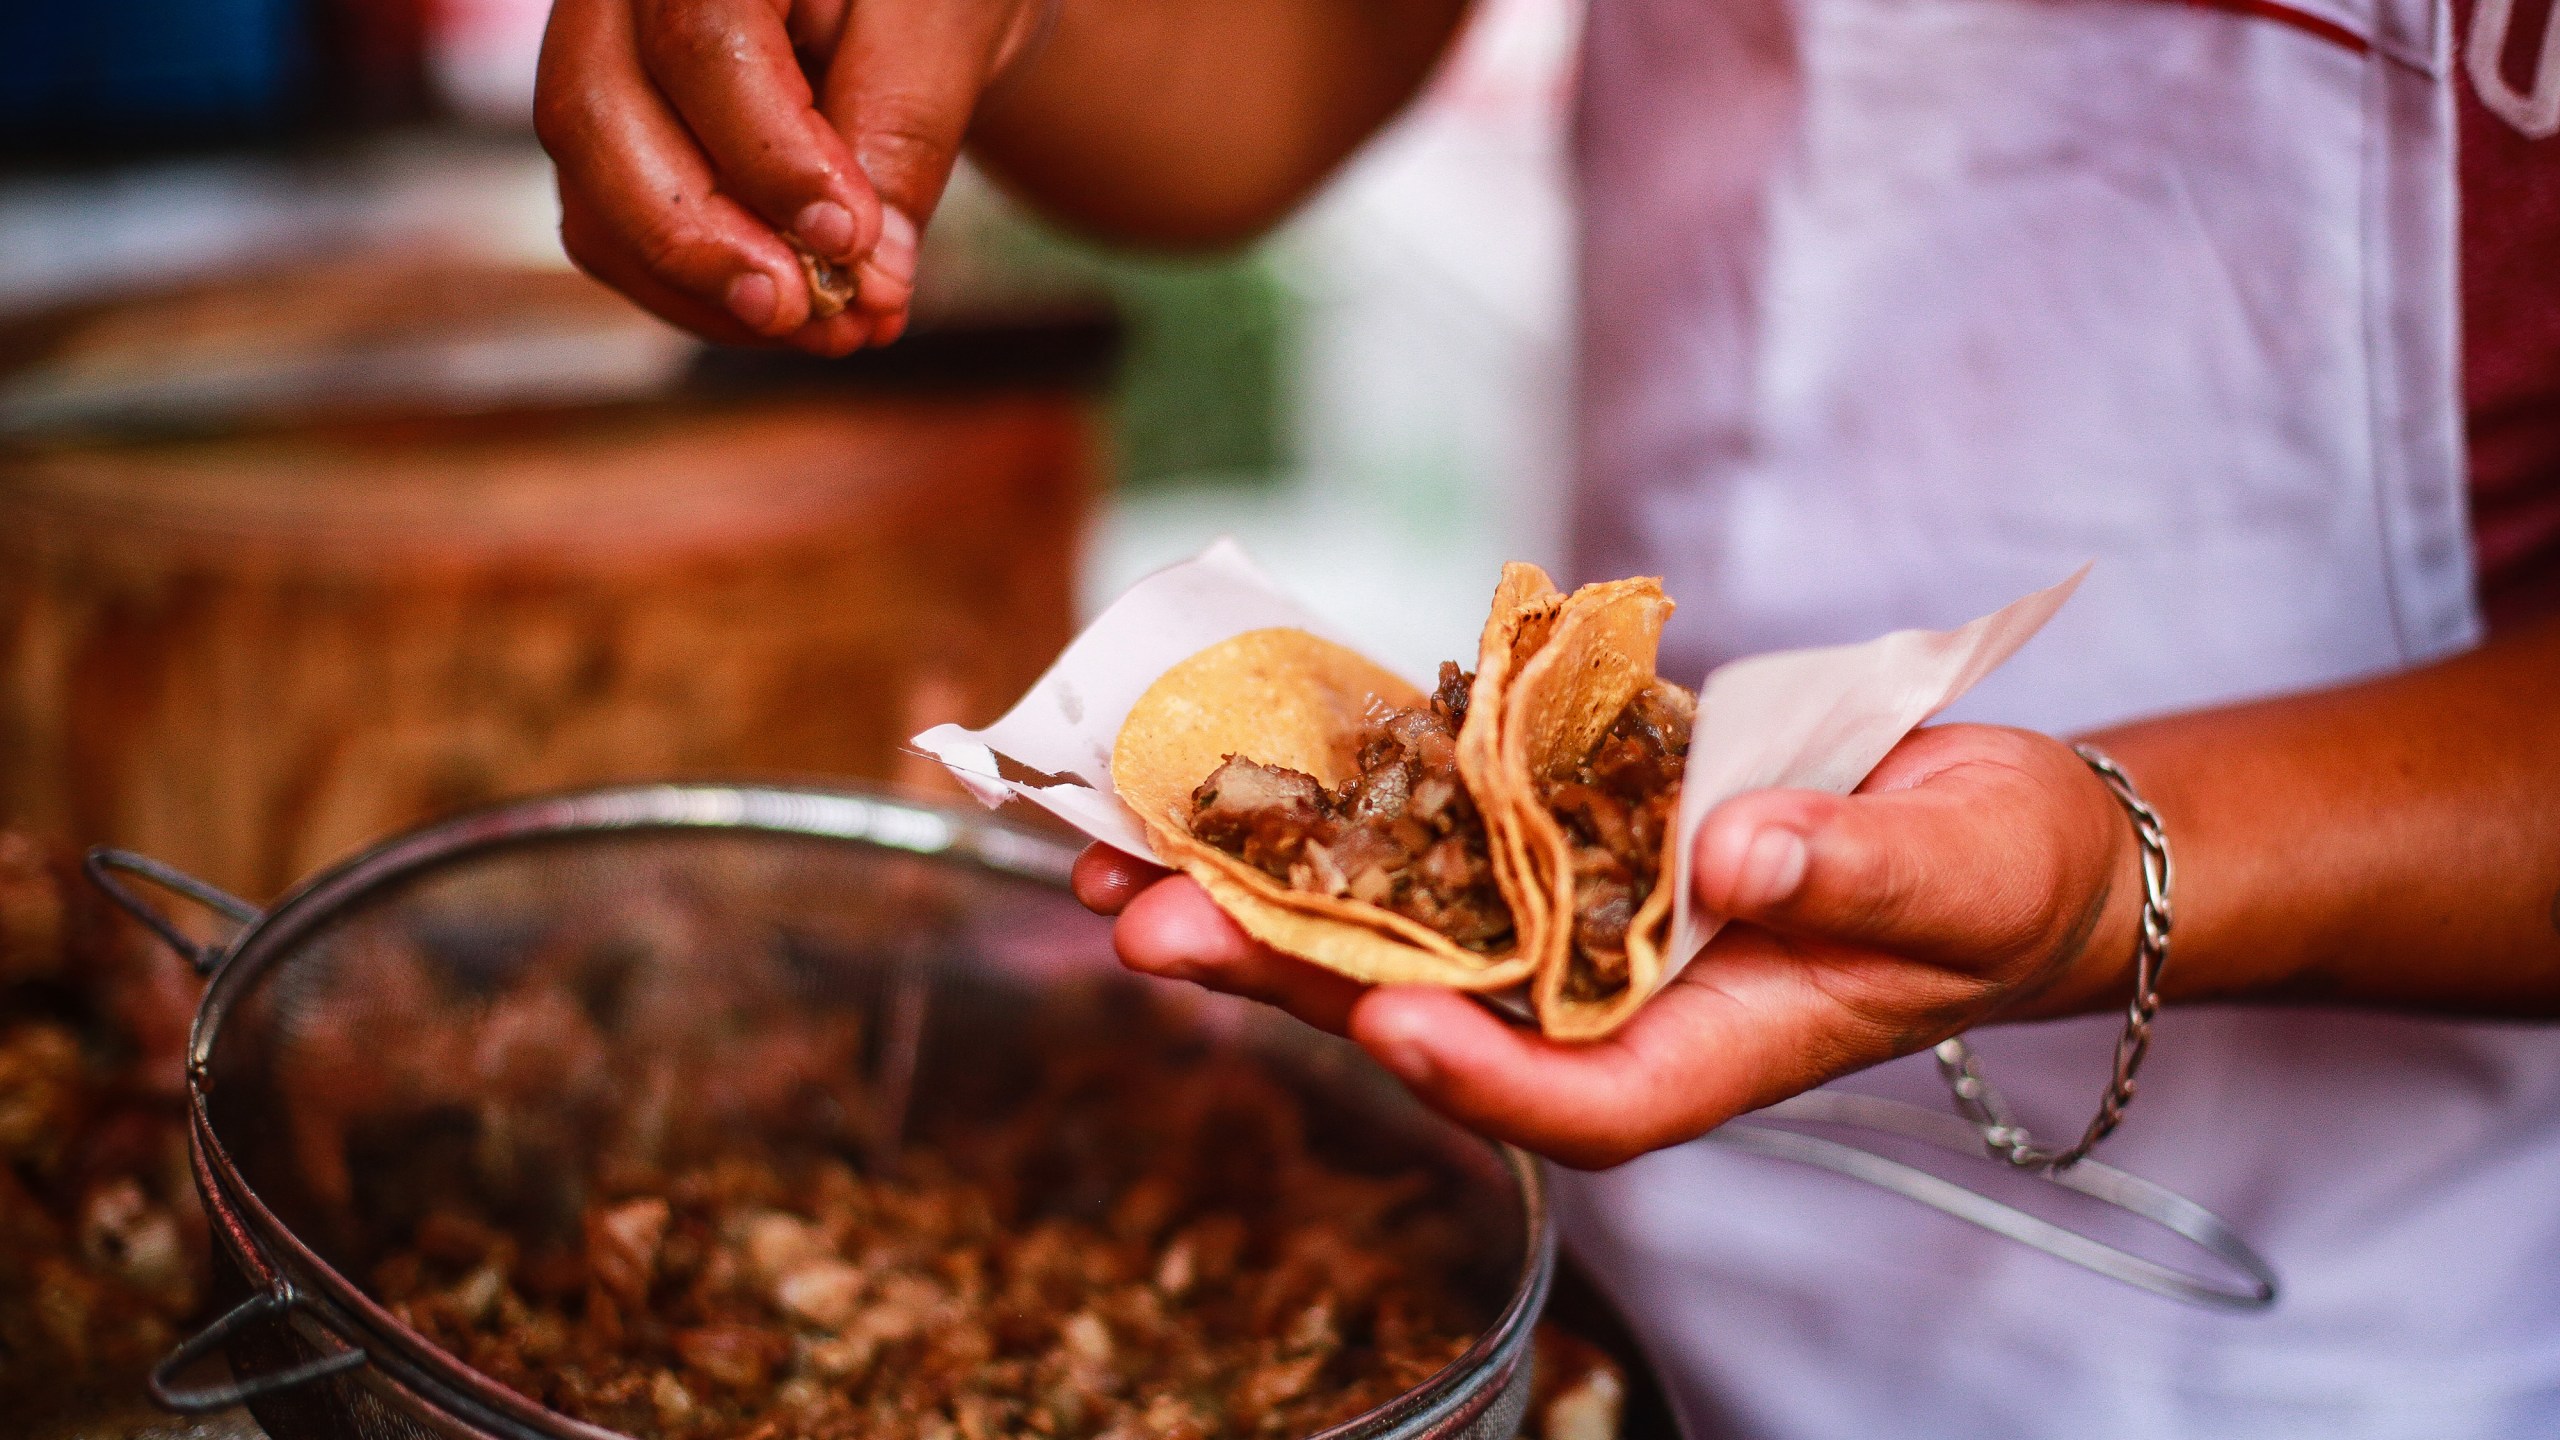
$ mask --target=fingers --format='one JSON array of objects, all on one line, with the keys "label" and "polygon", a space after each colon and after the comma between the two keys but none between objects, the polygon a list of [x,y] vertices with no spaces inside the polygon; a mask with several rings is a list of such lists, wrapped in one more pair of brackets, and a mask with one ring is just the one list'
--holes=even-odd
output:
[{"label": "fingers", "polygon": [[1455,994],[1403,988],[1376,989],[1352,1008],[1349,1033],[1432,1106],[1471,1127],[1578,1166],[1602,1166],[1693,1137],[1739,1114],[1962,1031],[2058,975],[2117,886],[2129,835],[2111,801],[2069,750],[2047,737],[1971,725],[1915,734],[1853,797],[1802,791],[1761,791],[1726,802],[1708,815],[1692,860],[1697,898],[1713,912],[1738,921],[1616,1034],[1592,1045],[1564,1046],[1501,1022]]},{"label": "fingers", "polygon": [[[735,317],[669,285],[650,272],[638,256],[620,247],[604,232],[590,207],[564,194],[561,232],[564,248],[580,268],[664,320],[722,344],[766,344],[768,338],[744,326]],[[870,330],[864,317],[843,314],[810,322],[787,338],[791,344],[818,354],[840,356],[860,347]]]},{"label": "fingers", "polygon": [[1078,900],[1096,913],[1116,917],[1136,894],[1171,872],[1105,844],[1090,844],[1078,857],[1072,870],[1071,885]]},{"label": "fingers", "polygon": [[1251,940],[1220,910],[1196,882],[1176,875],[1151,885],[1124,905],[1114,932],[1116,951],[1129,968],[1162,978],[1185,980],[1277,1006],[1304,1022],[1337,1034],[1344,1030],[1352,1006],[1367,988],[1345,977],[1273,951]]},{"label": "fingers", "polygon": [[821,97],[821,110],[850,140],[858,164],[882,202],[877,242],[857,267],[860,306],[893,338],[912,300],[918,239],[947,182],[979,99],[1022,27],[1027,7],[998,0],[864,0],[852,7]]},{"label": "fingers", "polygon": [[636,0],[636,39],[646,71],[709,159],[721,189],[817,255],[848,263],[872,246],[878,234],[878,200],[858,171],[851,149],[814,107],[814,98],[774,0]]},{"label": "fingers", "polygon": [[1615,1040],[1577,1049],[1555,1045],[1492,1014],[1455,992],[1413,987],[1380,987],[1351,1011],[1348,1034],[1427,1104],[1465,1127],[1581,1168],[1601,1168],[1642,1152],[1656,1127],[1630,1108],[1648,1101],[1628,1049]]},{"label": "fingers", "polygon": [[578,216],[574,229],[564,226],[564,242],[579,265],[617,285],[644,275],[663,304],[671,292],[690,302],[670,309],[723,314],[752,335],[774,339],[794,333],[809,317],[808,295],[797,257],[761,221],[717,190],[706,159],[642,71],[626,0],[559,0],[546,33],[536,105],[537,131],[557,163],[565,213]]},{"label": "fingers", "polygon": [[664,283],[648,271],[637,256],[616,245],[591,206],[565,193],[562,197],[561,233],[563,248],[578,267],[661,318],[713,341],[731,344],[755,344],[763,339],[726,310]]},{"label": "fingers", "polygon": [[2050,950],[2107,894],[2118,844],[2102,792],[2068,751],[2050,739],[1981,727],[1951,727],[1921,746],[1931,751],[1926,767],[1902,766],[1901,787],[1841,796],[1805,791],[1764,791],[1737,797],[1711,811],[1698,837],[1692,865],[1697,898],[1712,913],[1794,934],[1887,951],[1929,963],[1976,970]]},{"label": "fingers", "polygon": [[1683,977],[1659,993],[1616,1035],[1591,1044],[1561,1044],[1503,1021],[1458,993],[1415,987],[1380,987],[1354,1005],[1348,1033],[1429,1105],[1470,1128],[1581,1168],[1604,1168],[1662,1146],[1686,1141],[1739,1114],[1895,1054],[1898,1036],[1843,1011],[1813,975],[1810,963],[1764,933],[1737,929],[1691,971],[1715,960],[1713,982]]}]

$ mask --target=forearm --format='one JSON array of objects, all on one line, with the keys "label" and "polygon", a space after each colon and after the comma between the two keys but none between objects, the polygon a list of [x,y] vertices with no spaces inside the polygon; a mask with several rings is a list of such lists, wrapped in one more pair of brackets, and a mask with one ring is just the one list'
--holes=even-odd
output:
[{"label": "forearm", "polygon": [[[2132,724],[2091,738],[2121,761],[2163,816],[2175,855],[2175,936],[2165,987],[2170,1000],[2321,1001],[2490,1016],[2560,1017],[2560,621],[2436,665],[2338,689]],[[2053,1008],[2109,1007],[2122,1002],[2129,930],[2094,938],[2072,981],[2049,998]]]},{"label": "forearm", "polygon": [[1222,245],[1252,237],[1288,214],[1416,92],[1455,34],[1466,0],[1229,0],[1208,6],[1186,0],[1059,0],[1060,10],[1045,43],[983,103],[972,131],[972,153],[1002,184],[1063,223],[1110,239],[1163,246]]}]

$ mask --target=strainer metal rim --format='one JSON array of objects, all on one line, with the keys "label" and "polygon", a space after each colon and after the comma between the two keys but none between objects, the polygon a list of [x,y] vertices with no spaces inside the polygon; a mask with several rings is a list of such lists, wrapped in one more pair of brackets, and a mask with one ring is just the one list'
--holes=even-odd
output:
[{"label": "strainer metal rim", "polygon": [[[216,1227],[255,1287],[305,1311],[340,1343],[360,1350],[383,1378],[483,1429],[533,1440],[568,1435],[587,1440],[630,1440],[630,1436],[563,1415],[497,1383],[419,1335],[313,1251],[267,1207],[233,1162],[210,1118],[211,1061],[229,1011],[263,970],[304,936],[380,886],[436,863],[521,841],[623,832],[721,829],[850,841],[967,863],[997,874],[1063,888],[1079,846],[978,813],[872,792],[804,787],[660,783],[585,790],[516,801],[432,823],[382,841],[305,879],[204,958],[211,977],[190,1031],[186,1077],[190,1143],[200,1186]],[[1463,1407],[1475,1389],[1496,1396],[1526,1358],[1530,1334],[1552,1283],[1558,1234],[1540,1161],[1513,1146],[1490,1143],[1518,1187],[1527,1244],[1505,1307],[1462,1354],[1411,1391],[1306,1440],[1337,1440],[1363,1431],[1385,1434]]]}]

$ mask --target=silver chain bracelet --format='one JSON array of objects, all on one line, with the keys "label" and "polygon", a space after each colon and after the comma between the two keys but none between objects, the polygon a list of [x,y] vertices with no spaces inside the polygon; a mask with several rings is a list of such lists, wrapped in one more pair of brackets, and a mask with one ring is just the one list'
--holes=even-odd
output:
[{"label": "silver chain bracelet", "polygon": [[2098,1111],[2076,1143],[2061,1151],[2038,1146],[1981,1068],[1974,1051],[1962,1036],[1948,1039],[1935,1047],[1936,1062],[1958,1111],[1977,1129],[1987,1153],[2017,1168],[2053,1173],[2075,1166],[2116,1129],[2136,1092],[2136,1075],[2146,1055],[2159,1003],[2160,976],[2167,958],[2171,925],[2171,861],[2166,833],[2158,813],[2139,796],[2125,772],[2110,758],[2091,745],[2077,744],[2073,750],[2093,769],[2131,818],[2139,846],[2143,889],[2134,992],[2126,1011],[2126,1026],[2116,1046],[2113,1074]]}]

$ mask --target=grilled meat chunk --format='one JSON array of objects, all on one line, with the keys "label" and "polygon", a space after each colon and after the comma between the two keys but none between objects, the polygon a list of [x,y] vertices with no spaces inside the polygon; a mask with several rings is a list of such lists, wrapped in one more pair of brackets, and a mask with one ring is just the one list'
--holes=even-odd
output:
[{"label": "grilled meat chunk", "polygon": [[1364,901],[1412,918],[1472,950],[1492,952],[1511,938],[1513,920],[1494,880],[1484,822],[1457,775],[1456,742],[1474,677],[1454,664],[1443,664],[1435,694],[1421,706],[1376,708],[1366,717],[1354,742],[1355,771],[1332,793],[1304,773],[1230,755],[1193,793],[1193,834],[1298,890]]},{"label": "grilled meat chunk", "polygon": [[1336,829],[1331,798],[1313,777],[1285,767],[1269,766],[1232,754],[1193,792],[1193,832],[1198,838],[1270,873],[1285,874],[1309,839],[1324,840]]},{"label": "grilled meat chunk", "polygon": [[863,1173],[824,1144],[742,1133],[692,1164],[598,1178],[578,1237],[502,1228],[482,1217],[473,1193],[435,1194],[425,1218],[374,1267],[373,1293],[433,1343],[522,1395],[587,1422],[658,1440],[1175,1440],[1270,1440],[1322,1431],[1410,1389],[1456,1359],[1486,1320],[1461,1285],[1469,1232],[1447,1214],[1435,1176],[1419,1169],[1364,1172],[1330,1159],[1304,1101],[1237,1053],[1198,1053],[1183,1034],[1139,1028],[1046,1056],[1034,1087],[1006,1112],[928,1128],[909,1143],[894,1174]]}]

